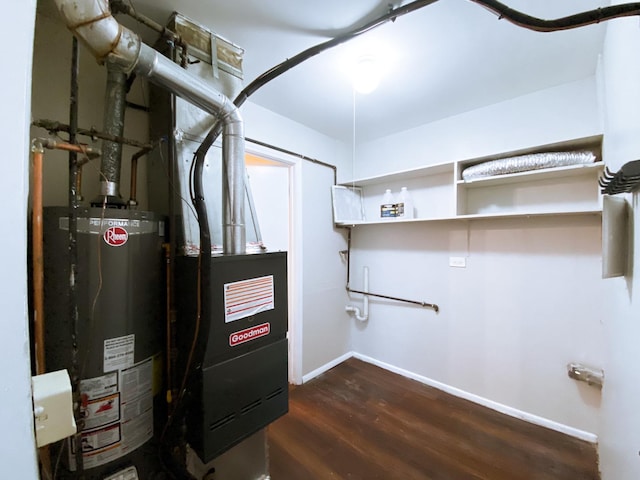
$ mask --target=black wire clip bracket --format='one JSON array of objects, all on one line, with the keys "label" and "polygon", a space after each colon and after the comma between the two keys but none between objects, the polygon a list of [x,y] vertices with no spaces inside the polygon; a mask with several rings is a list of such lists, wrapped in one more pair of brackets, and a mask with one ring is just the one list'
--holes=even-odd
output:
[{"label": "black wire clip bracket", "polygon": [[625,163],[618,172],[612,173],[606,166],[604,171],[598,182],[601,188],[601,193],[611,195],[632,192],[640,188],[640,160],[636,160]]}]

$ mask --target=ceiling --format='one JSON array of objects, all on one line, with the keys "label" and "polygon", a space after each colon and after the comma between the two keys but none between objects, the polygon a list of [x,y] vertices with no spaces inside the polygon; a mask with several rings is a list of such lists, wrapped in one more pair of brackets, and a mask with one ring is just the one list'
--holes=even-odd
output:
[{"label": "ceiling", "polygon": [[[537,33],[513,25],[469,0],[441,0],[433,4],[401,17],[347,43],[319,54],[267,84],[250,97],[250,101],[339,140],[362,142],[542,89],[591,76],[595,71],[604,35],[604,24],[553,33]],[[391,1],[381,0],[128,0],[138,11],[164,24],[173,11],[178,11],[245,49],[244,62],[245,85],[273,66],[311,46],[321,43],[387,13]],[[508,6],[537,17],[551,19],[607,5],[609,0],[503,0]],[[381,55],[385,61],[386,72],[378,88],[368,96],[354,93],[345,67],[357,57],[370,53]],[[142,26],[136,29],[148,43],[153,43],[157,35]]]}]

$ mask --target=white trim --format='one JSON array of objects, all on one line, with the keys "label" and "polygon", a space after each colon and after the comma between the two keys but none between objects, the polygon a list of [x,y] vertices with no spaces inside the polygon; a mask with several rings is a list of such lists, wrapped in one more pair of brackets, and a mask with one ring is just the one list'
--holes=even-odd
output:
[{"label": "white trim", "polygon": [[302,232],[300,227],[302,223],[302,188],[302,168],[300,159],[292,155],[260,145],[249,142],[245,144],[245,152],[254,155],[282,163],[289,168],[289,243],[287,272],[289,286],[288,291],[289,323],[288,340],[289,348],[288,375],[290,383],[298,385],[303,383],[302,371],[303,355],[303,310],[302,306],[303,278],[302,262],[303,256]]},{"label": "white trim", "polygon": [[290,318],[289,322],[292,332],[290,336],[290,382],[298,385],[304,383],[303,376],[303,267],[302,214],[302,169],[301,160],[297,160],[289,170],[290,174],[290,241],[289,269],[290,293]]},{"label": "white trim", "polygon": [[352,357],[414,380],[452,395],[491,409],[512,417],[520,419],[532,424],[544,427],[596,445],[598,441],[597,435],[542,417],[505,405],[425,377],[412,372],[378,360],[368,356],[352,351],[345,354],[310,372],[302,377],[302,382],[306,383]]},{"label": "white trim", "polygon": [[598,442],[598,438],[595,434],[578,429],[505,405],[425,377],[392,365],[352,351],[352,357],[377,366],[384,369],[438,389],[452,395],[475,403],[489,408],[499,412],[528,422],[537,425],[595,444]]},{"label": "white trim", "polygon": [[310,372],[302,377],[302,383],[306,383],[324,373],[334,367],[354,356],[355,356],[354,352],[347,352],[341,356],[314,370]]}]

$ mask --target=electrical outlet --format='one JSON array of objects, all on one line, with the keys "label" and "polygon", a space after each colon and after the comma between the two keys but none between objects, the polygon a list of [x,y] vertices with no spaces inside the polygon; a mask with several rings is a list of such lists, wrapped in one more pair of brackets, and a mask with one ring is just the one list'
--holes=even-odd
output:
[{"label": "electrical outlet", "polygon": [[449,262],[450,267],[466,268],[466,258],[464,257],[450,257]]}]

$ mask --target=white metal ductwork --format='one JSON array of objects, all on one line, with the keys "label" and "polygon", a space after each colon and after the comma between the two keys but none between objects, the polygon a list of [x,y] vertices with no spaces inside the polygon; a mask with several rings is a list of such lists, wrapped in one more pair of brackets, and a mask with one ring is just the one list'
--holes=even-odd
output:
[{"label": "white metal ductwork", "polygon": [[230,226],[224,230],[224,253],[239,254],[245,252],[244,185],[244,136],[243,123],[238,109],[230,99],[163,56],[152,48],[144,44],[136,33],[121,25],[111,14],[107,0],[55,0],[56,5],[68,28],[94,55],[102,63],[106,62],[121,68],[127,73],[133,72],[164,88],[209,113],[221,119],[223,126],[223,158],[228,167],[227,174],[227,182],[230,187],[229,203],[226,211],[230,212]]}]

